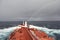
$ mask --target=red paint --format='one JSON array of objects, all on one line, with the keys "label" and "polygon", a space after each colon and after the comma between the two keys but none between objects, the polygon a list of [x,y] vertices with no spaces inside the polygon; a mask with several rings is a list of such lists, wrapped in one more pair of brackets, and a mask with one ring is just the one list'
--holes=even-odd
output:
[{"label": "red paint", "polygon": [[[48,36],[45,32],[37,30],[38,29],[31,28],[31,29],[26,27],[22,27],[19,29],[17,29],[13,32],[11,34],[9,38],[9,40],[55,40],[53,38]],[[30,30],[34,32],[35,34],[39,39],[38,39],[35,37],[34,36],[30,31]]]}]

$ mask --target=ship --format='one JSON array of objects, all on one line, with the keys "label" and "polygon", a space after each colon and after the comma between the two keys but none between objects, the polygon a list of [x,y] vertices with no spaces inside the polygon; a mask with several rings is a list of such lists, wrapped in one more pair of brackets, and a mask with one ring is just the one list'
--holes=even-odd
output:
[{"label": "ship", "polygon": [[21,28],[17,28],[10,34],[9,39],[10,40],[54,40],[54,38],[49,36],[48,37],[48,33],[47,35],[44,31],[39,30],[35,28],[30,28],[28,24],[27,25],[27,21],[23,22],[23,24],[19,25],[17,25]]}]

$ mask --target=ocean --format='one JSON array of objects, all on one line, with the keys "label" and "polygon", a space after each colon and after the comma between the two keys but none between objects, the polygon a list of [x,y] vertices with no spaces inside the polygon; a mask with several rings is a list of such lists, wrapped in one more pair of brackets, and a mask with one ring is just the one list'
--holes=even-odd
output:
[{"label": "ocean", "polygon": [[[47,30],[49,30],[49,31],[45,31],[47,34],[55,36],[55,40],[60,40],[60,21],[28,21],[28,25],[33,25],[37,27],[42,27],[42,30],[43,28],[47,28]],[[0,22],[0,40],[7,40],[8,38],[7,38],[9,35],[13,31],[14,27],[16,27],[18,25],[23,23],[22,21],[2,21]],[[5,30],[8,30],[8,31],[5,31]],[[4,35],[5,33],[6,35]],[[49,33],[46,32],[49,32]],[[44,31],[44,30],[43,30]],[[51,33],[50,32],[51,32]],[[8,36],[7,35],[8,35]],[[4,39],[3,38],[4,38]]]},{"label": "ocean", "polygon": [[[47,28],[54,29],[60,29],[60,21],[28,21],[28,24],[33,25],[40,26],[41,27],[46,26]],[[5,21],[3,22],[4,21],[0,22],[0,28],[3,29],[1,28],[6,28],[16,26],[23,23],[22,21]]]}]

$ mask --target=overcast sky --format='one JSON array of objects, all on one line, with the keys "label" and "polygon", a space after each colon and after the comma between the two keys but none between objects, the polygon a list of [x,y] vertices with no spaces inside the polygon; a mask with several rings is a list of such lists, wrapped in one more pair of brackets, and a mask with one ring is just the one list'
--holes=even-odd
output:
[{"label": "overcast sky", "polygon": [[0,21],[19,21],[23,20],[36,21],[60,21],[60,0],[0,0]]}]

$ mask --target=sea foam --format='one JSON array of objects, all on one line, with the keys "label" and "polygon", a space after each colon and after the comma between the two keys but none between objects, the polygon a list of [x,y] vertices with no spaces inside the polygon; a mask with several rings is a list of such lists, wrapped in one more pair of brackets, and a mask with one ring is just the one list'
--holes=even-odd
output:
[{"label": "sea foam", "polygon": [[[21,28],[18,26],[13,26],[15,27],[3,28],[5,29],[0,29],[0,40],[8,40],[8,38],[13,31],[17,28]],[[37,28],[35,29],[41,30],[48,34],[48,35],[52,36],[56,38],[57,37],[53,34],[60,34],[60,29],[49,29],[45,27],[41,27],[32,25],[29,25],[30,28]]]}]

